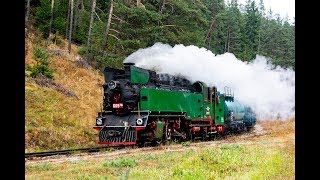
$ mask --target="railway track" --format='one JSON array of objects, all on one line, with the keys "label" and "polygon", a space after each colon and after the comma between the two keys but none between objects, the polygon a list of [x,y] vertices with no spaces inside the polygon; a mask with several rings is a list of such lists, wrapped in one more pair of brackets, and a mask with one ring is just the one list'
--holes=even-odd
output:
[{"label": "railway track", "polygon": [[143,146],[131,145],[133,146],[126,146],[122,145],[118,146],[111,146],[99,147],[85,148],[73,149],[63,150],[51,151],[39,152],[29,153],[25,153],[25,157],[26,159],[30,159],[40,157],[44,157],[60,155],[67,155],[83,153],[89,153],[98,152],[102,150],[106,150],[112,148],[112,150],[118,150],[126,148],[134,149],[135,148],[141,148],[154,147],[158,147],[148,143]]},{"label": "railway track", "polygon": [[135,145],[127,146],[122,145],[116,146],[109,146],[99,147],[85,148],[73,149],[63,150],[51,151],[39,152],[29,153],[25,153],[25,158],[28,159],[40,157],[45,157],[59,155],[68,155],[78,153],[89,153],[98,152],[105,149],[106,150],[112,148],[112,150],[118,150],[126,148],[134,149],[135,148],[150,147],[154,147],[154,144],[150,143],[146,143],[146,144],[142,146]]},{"label": "railway track", "polygon": [[[105,146],[97,147],[85,148],[73,149],[63,150],[51,151],[39,152],[29,153],[25,153],[25,158],[28,159],[39,157],[45,157],[59,155],[67,155],[79,153],[89,153],[98,152],[102,150],[107,150],[111,148],[114,150],[118,150],[126,148],[135,148],[139,147],[135,145],[129,146],[119,145],[121,146]],[[227,135],[219,138],[221,139],[219,140],[228,139],[228,137],[234,137],[234,135]],[[258,135],[256,134],[258,133],[251,132],[246,134],[250,136],[247,137]],[[153,146],[152,144],[146,144],[142,147],[148,147]],[[196,143],[197,141],[193,141],[192,144]],[[205,141],[198,141],[198,142],[207,142]],[[209,144],[210,142],[207,141]]]},{"label": "railway track", "polygon": [[51,151],[39,152],[29,153],[25,153],[25,158],[29,158],[40,157],[44,157],[58,155],[66,155],[78,153],[84,153],[86,152],[90,153],[94,152],[98,152],[105,149],[110,149],[110,148],[114,149],[118,149],[125,148],[125,146],[111,146],[107,147],[99,147],[85,148],[73,149],[63,150]]}]

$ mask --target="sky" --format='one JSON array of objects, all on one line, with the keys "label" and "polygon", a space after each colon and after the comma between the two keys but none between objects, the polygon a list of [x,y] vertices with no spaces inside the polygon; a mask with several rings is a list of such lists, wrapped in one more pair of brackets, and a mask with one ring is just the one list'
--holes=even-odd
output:
[{"label": "sky", "polygon": [[[270,6],[274,14],[278,13],[282,18],[285,18],[288,13],[289,21],[292,22],[294,17],[295,17],[295,0],[263,0],[265,6],[266,12],[270,9]],[[240,5],[241,4],[245,4],[246,2],[246,0],[239,0]],[[260,0],[255,0],[257,4],[259,4]]]}]

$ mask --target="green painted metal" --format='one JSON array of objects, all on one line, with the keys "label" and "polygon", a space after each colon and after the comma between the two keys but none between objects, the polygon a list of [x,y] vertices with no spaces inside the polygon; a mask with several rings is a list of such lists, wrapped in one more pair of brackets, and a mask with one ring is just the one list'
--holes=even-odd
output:
[{"label": "green painted metal", "polygon": [[182,92],[165,90],[157,89],[146,88],[142,88],[140,92],[140,102],[141,110],[147,110],[152,111],[156,113],[161,112],[174,112],[178,113],[187,112],[187,119],[200,119],[204,118],[204,107],[203,98],[204,100],[203,94],[197,93]]},{"label": "green painted metal", "polygon": [[133,66],[130,66],[130,72],[131,82],[135,84],[147,84],[149,80],[149,75],[150,77],[148,70],[147,70]]},{"label": "green painted metal", "polygon": [[224,114],[225,110],[224,112],[225,102],[225,97],[223,96],[219,96],[219,98],[217,98],[216,111],[215,109],[216,114],[215,112],[216,116],[216,124],[224,124]]},{"label": "green painted metal", "polygon": [[[225,109],[226,103],[224,95],[219,93],[215,90],[214,94],[217,94],[218,98],[213,97],[215,96],[210,97],[212,90],[206,89],[206,85],[204,83],[203,88],[203,93],[195,93],[172,91],[160,89],[142,88],[140,92],[140,104],[141,110],[148,110],[152,112],[151,114],[180,113],[186,113],[189,120],[194,119],[201,120],[210,118],[215,119],[215,123],[223,125],[225,120]],[[242,110],[238,108],[236,112],[240,111]],[[243,105],[239,107],[244,107]],[[234,102],[230,102],[234,104]]]},{"label": "green painted metal", "polygon": [[159,121],[157,121],[156,129],[155,136],[155,137],[159,139],[160,138],[162,138],[164,125],[163,122]]}]

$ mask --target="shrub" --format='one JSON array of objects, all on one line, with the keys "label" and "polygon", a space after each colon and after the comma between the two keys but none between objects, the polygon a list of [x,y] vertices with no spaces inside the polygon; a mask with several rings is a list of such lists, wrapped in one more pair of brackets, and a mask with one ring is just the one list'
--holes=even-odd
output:
[{"label": "shrub", "polygon": [[87,50],[86,47],[81,46],[81,47],[78,48],[78,54],[82,56],[85,55]]},{"label": "shrub", "polygon": [[42,75],[51,79],[54,79],[53,72],[54,72],[53,70],[49,68],[50,62],[46,59],[48,59],[49,55],[45,50],[39,47],[35,47],[33,51],[34,55],[34,57],[33,57],[36,62],[36,65],[32,66],[27,66],[26,69],[27,70],[31,72],[28,76],[30,76],[34,78],[40,75]]}]

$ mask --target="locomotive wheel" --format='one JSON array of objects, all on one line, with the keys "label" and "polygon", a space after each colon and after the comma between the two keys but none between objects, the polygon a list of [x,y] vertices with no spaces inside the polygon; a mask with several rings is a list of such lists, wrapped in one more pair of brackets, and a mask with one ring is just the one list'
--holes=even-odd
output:
[{"label": "locomotive wheel", "polygon": [[172,139],[172,134],[170,129],[166,129],[165,136],[165,141],[171,141]]},{"label": "locomotive wheel", "polygon": [[206,133],[204,133],[206,132],[202,133],[201,138],[203,140],[207,139],[206,138]]},{"label": "locomotive wheel", "polygon": [[195,135],[191,133],[190,132],[190,137],[192,142],[195,142]]}]

